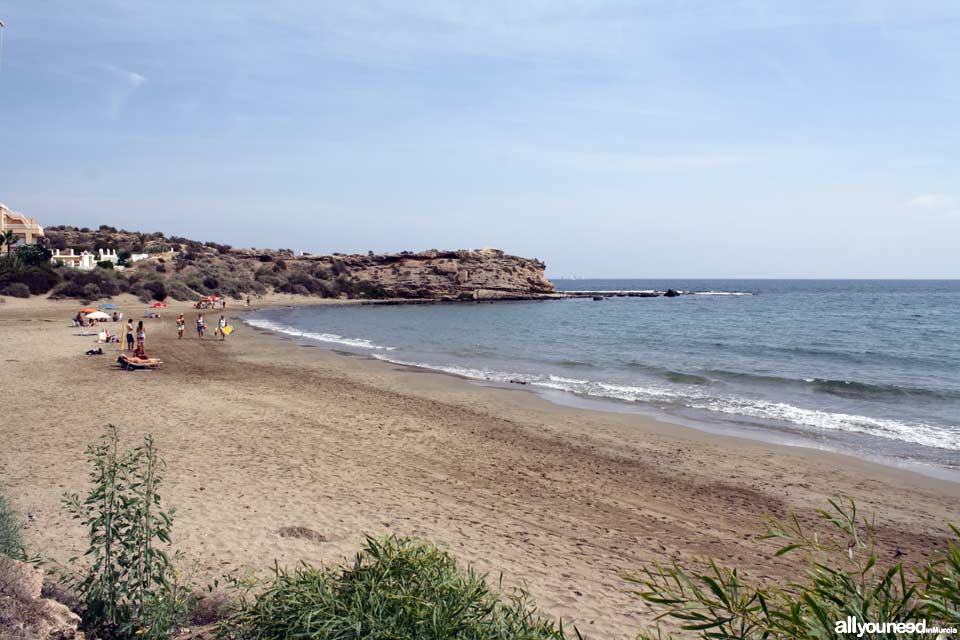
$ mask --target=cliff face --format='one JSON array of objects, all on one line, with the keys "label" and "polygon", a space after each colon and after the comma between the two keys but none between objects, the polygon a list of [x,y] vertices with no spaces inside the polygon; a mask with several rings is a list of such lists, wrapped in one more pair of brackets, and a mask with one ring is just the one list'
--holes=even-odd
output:
[{"label": "cliff face", "polygon": [[530,298],[554,293],[554,285],[544,277],[545,264],[537,260],[508,255],[497,249],[442,251],[364,256],[306,256],[295,259],[298,263],[321,265],[334,270],[343,269],[353,279],[382,289],[387,297],[452,300],[463,299],[481,300]]},{"label": "cliff face", "polygon": [[[160,233],[138,234],[105,226],[97,229],[66,227],[47,227],[46,232],[50,248],[82,250],[110,249],[150,254],[154,257],[135,263],[123,272],[134,294],[152,282],[163,282],[168,296],[183,300],[211,294],[237,297],[273,291],[319,296],[380,299],[475,300],[524,299],[544,297],[554,293],[554,285],[544,276],[545,264],[537,260],[508,255],[496,249],[445,251],[432,250],[417,253],[350,255],[296,255],[288,250],[239,249],[211,242],[204,243],[177,237],[167,237]],[[175,252],[174,258],[155,253],[171,249]]]}]

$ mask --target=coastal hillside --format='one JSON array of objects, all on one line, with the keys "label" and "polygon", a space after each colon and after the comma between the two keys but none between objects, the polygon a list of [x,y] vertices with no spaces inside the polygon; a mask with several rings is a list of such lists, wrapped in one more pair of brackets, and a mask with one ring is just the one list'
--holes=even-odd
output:
[{"label": "coastal hillside", "polygon": [[[50,250],[97,251],[101,249],[115,251],[125,268],[115,284],[119,288],[147,297],[167,296],[181,300],[212,294],[240,298],[246,295],[276,292],[337,298],[453,300],[492,300],[536,298],[552,294],[555,286],[544,276],[545,264],[538,260],[508,255],[497,249],[442,251],[432,250],[416,253],[349,255],[296,255],[290,250],[240,249],[212,242],[205,243],[160,233],[136,233],[103,226],[96,229],[56,226],[46,228],[47,246]],[[109,296],[110,283],[94,283]],[[147,255],[145,259],[132,261],[138,255]]]}]

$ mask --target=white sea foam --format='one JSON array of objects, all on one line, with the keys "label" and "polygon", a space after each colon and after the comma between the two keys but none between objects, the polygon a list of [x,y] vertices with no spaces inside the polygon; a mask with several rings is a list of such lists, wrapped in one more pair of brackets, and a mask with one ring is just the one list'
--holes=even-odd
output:
[{"label": "white sea foam", "polygon": [[716,296],[751,296],[755,294],[749,292],[739,292],[717,291],[697,291],[691,292],[695,295]]},{"label": "white sea foam", "polygon": [[851,432],[904,441],[925,446],[960,451],[960,432],[929,424],[914,422],[909,423],[858,415],[801,408],[789,404],[758,400],[743,400],[732,398],[720,398],[706,403],[691,402],[688,406],[722,413],[782,421],[828,431]]},{"label": "white sea foam", "polygon": [[537,378],[527,374],[515,373],[514,374],[490,370],[456,366],[446,366],[398,359],[379,354],[372,354],[375,359],[403,366],[408,366],[438,371],[467,378],[507,383],[512,381],[531,382]]},{"label": "white sea foam", "polygon": [[699,390],[663,385],[636,386],[569,378],[553,375],[543,377],[530,374],[511,373],[455,366],[444,366],[395,359],[375,353],[375,358],[397,364],[430,369],[473,379],[501,382],[521,381],[535,387],[569,392],[581,395],[636,403],[645,402],[681,406],[699,410],[793,424],[824,431],[856,433],[949,450],[960,450],[960,431],[917,422],[908,423],[859,415],[808,409],[788,404],[729,396],[714,396]]},{"label": "white sea foam", "polygon": [[798,425],[821,431],[856,433],[960,452],[960,428],[939,426],[918,422],[904,422],[860,415],[803,408],[786,403],[724,395],[717,395],[686,385],[649,384],[643,385],[629,385],[551,375],[546,376],[451,365],[440,365],[391,357],[383,354],[396,348],[376,344],[367,339],[346,337],[335,334],[308,332],[260,318],[249,318],[247,324],[295,337],[375,351],[374,358],[396,364],[433,370],[472,379],[504,383],[521,382],[535,387],[569,392],[585,396],[612,399],[633,403],[652,402],[660,406],[677,406],[716,413]]},{"label": "white sea foam", "polygon": [[295,337],[365,349],[376,350],[394,350],[395,348],[376,344],[367,339],[346,337],[335,334],[303,331],[287,325],[282,325],[266,319],[258,318],[250,318],[246,320],[248,325]]}]

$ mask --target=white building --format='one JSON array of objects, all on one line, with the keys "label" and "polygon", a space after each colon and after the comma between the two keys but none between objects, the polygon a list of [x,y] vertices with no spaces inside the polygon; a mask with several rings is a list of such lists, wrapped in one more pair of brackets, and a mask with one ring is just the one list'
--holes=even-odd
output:
[{"label": "white building", "polygon": [[98,262],[107,261],[112,262],[115,266],[118,261],[116,250],[106,249],[99,249],[97,254],[86,251],[76,254],[71,248],[64,251],[57,249],[51,258],[51,262],[55,264],[60,263],[65,266],[85,270],[89,270],[95,268]]}]

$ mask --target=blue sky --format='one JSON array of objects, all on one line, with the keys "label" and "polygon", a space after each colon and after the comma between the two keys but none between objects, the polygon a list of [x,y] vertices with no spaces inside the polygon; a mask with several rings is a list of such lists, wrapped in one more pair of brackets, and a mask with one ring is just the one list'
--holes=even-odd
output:
[{"label": "blue sky", "polygon": [[607,2],[492,0],[481,2],[141,2],[129,0],[0,0],[0,19],[6,23],[0,84],[0,201],[48,224],[113,225],[249,246],[352,252],[494,246],[547,261],[549,275],[671,277],[960,277],[960,2]]}]

